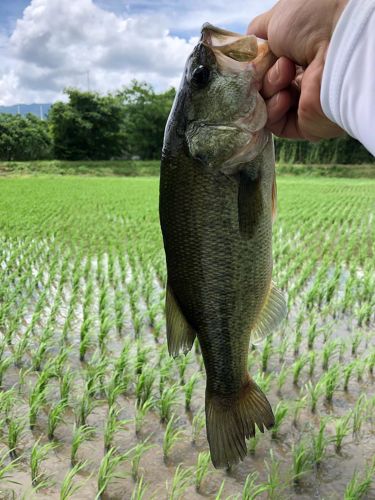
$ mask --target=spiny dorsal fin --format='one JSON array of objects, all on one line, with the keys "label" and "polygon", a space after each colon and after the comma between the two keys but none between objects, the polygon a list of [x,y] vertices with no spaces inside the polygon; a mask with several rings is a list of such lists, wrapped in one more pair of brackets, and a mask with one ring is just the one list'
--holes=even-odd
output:
[{"label": "spiny dorsal fin", "polygon": [[260,313],[256,323],[251,332],[251,342],[253,343],[262,339],[277,328],[285,317],[287,312],[287,306],[282,292],[277,288],[273,282],[271,282],[270,290],[263,307],[261,313]]},{"label": "spiny dorsal fin", "polygon": [[167,285],[166,302],[166,316],[167,336],[168,350],[170,355],[174,357],[178,356],[182,351],[185,355],[190,350],[194,342],[196,336],[195,332],[186,319],[181,310],[174,295],[173,291],[170,285]]}]

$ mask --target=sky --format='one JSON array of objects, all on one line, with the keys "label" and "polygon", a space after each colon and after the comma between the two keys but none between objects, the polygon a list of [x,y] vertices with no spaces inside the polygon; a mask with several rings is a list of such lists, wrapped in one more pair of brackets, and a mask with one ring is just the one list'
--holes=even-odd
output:
[{"label": "sky", "polygon": [[0,0],[0,105],[40,102],[53,102],[63,97],[63,88],[72,87],[104,93],[116,90],[136,79],[152,84],[156,90],[161,91],[178,84],[185,61],[199,37],[201,24],[208,22],[235,31],[244,32],[250,20],[273,5],[275,0],[95,0]]}]

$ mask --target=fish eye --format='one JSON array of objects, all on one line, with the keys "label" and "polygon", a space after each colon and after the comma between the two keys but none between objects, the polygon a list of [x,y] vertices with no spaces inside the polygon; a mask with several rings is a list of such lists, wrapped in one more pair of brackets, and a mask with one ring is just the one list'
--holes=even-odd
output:
[{"label": "fish eye", "polygon": [[191,78],[192,82],[197,88],[201,89],[205,87],[208,83],[210,78],[210,71],[208,67],[201,65],[199,65],[193,72]]}]

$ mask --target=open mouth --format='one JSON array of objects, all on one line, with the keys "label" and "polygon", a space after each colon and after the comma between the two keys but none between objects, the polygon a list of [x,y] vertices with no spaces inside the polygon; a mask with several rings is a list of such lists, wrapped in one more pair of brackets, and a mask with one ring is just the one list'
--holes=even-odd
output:
[{"label": "open mouth", "polygon": [[202,26],[201,42],[212,50],[216,58],[219,70],[223,73],[240,73],[249,69],[253,69],[258,81],[262,79],[266,71],[271,67],[275,60],[275,57],[270,50],[267,42],[258,38],[253,35],[243,35],[218,28],[207,23]]}]

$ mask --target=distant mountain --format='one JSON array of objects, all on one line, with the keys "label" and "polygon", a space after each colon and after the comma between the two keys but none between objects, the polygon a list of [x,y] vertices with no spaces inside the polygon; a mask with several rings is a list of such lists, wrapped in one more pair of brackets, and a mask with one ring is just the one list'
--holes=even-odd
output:
[{"label": "distant mountain", "polygon": [[0,106],[0,113],[5,113],[26,115],[28,113],[32,113],[39,117],[45,118],[49,110],[53,103],[34,103],[32,104],[18,104],[11,106]]}]

